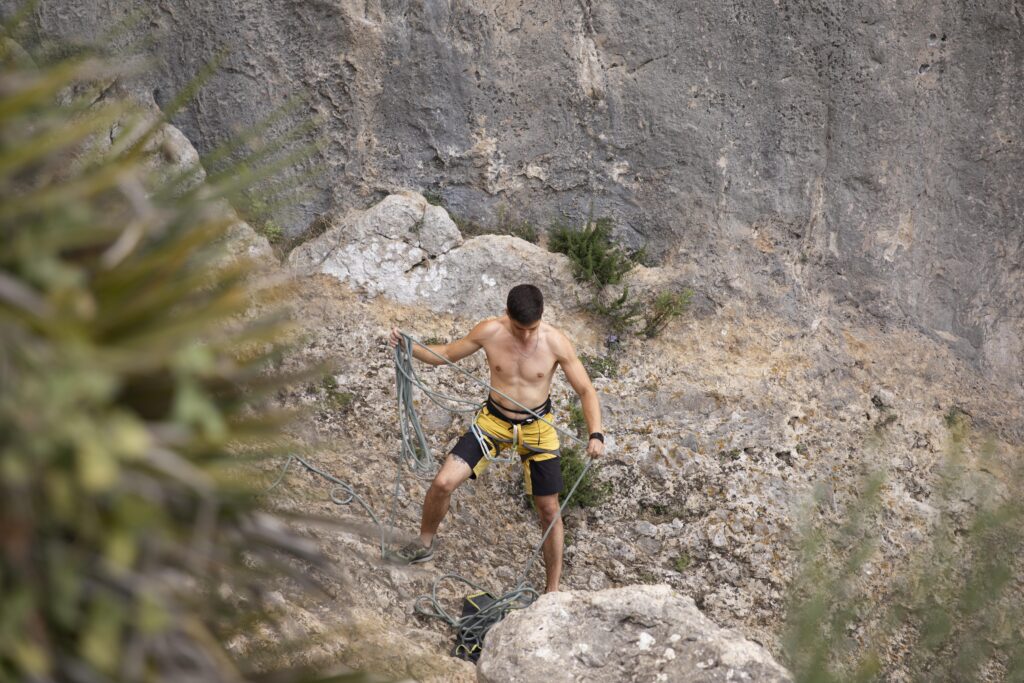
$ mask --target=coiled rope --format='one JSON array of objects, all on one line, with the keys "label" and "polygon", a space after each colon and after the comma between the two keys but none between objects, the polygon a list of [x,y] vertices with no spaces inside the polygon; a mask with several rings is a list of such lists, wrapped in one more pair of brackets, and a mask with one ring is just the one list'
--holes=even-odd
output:
[{"label": "coiled rope", "polygon": [[[407,467],[419,478],[428,479],[434,476],[436,464],[433,458],[415,406],[412,390],[418,389],[434,403],[451,412],[464,413],[478,413],[483,403],[437,391],[426,386],[418,377],[413,366],[413,345],[418,346],[474,382],[515,405],[577,444],[586,445],[578,436],[559,427],[523,404],[462,368],[416,339],[402,332],[401,343],[395,346],[394,353],[400,432],[400,447],[388,523],[384,525],[365,500],[356,493],[350,484],[319,468],[297,455],[290,455],[278,477],[264,492],[269,492],[281,483],[293,461],[334,484],[329,494],[332,502],[343,506],[356,501],[370,516],[381,532],[381,559],[390,558],[386,548],[387,530],[392,529],[400,487],[403,467]],[[482,644],[487,631],[511,610],[527,607],[540,596],[538,591],[529,584],[528,576],[548,537],[594,462],[589,459],[560,506],[559,515],[552,520],[528,559],[515,586],[472,615],[456,617],[444,609],[438,597],[439,586],[446,581],[460,582],[489,595],[494,595],[476,583],[456,573],[445,574],[434,581],[430,593],[417,597],[413,612],[423,617],[440,619],[454,628],[466,639]],[[492,457],[487,447],[481,442],[482,450],[488,459],[497,462],[507,462],[516,459]],[[480,441],[482,436],[474,431]]]}]

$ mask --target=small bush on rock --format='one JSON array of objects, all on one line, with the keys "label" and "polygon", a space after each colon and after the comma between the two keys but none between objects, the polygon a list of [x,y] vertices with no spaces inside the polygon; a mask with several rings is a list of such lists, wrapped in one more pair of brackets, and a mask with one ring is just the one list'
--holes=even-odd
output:
[{"label": "small bush on rock", "polygon": [[621,283],[622,277],[633,267],[634,262],[627,253],[611,242],[612,220],[607,218],[599,218],[583,228],[579,229],[557,224],[552,227],[549,244],[550,251],[567,255],[572,263],[574,275],[578,281],[603,286]]},{"label": "small bush on rock", "polygon": [[582,438],[586,436],[586,422],[579,399],[573,399],[570,403],[568,409],[568,418],[567,422],[569,427],[575,432],[578,437]]},{"label": "small bush on rock", "polygon": [[643,306],[638,302],[629,298],[630,293],[629,288],[625,287],[620,295],[606,304],[603,300],[602,291],[593,298],[588,307],[591,311],[604,319],[611,331],[618,335],[625,334],[633,330],[640,321],[643,315]]},{"label": "small bush on rock", "polygon": [[618,378],[618,364],[615,358],[610,355],[606,356],[593,355],[586,353],[580,353],[579,357],[587,372],[591,378],[598,377],[602,377],[613,379]]},{"label": "small bush on rock", "polygon": [[656,337],[661,333],[670,322],[681,315],[689,305],[692,299],[693,291],[687,288],[681,292],[662,292],[655,296],[649,305],[642,334],[649,339]]},{"label": "small bush on rock", "polygon": [[692,559],[689,554],[684,552],[677,556],[673,562],[673,566],[676,571],[681,573],[687,570],[692,565]]},{"label": "small bush on rock", "polygon": [[[567,509],[574,507],[595,507],[606,501],[612,492],[612,486],[610,482],[602,482],[598,480],[597,475],[601,464],[595,463],[586,473],[569,502]],[[560,460],[561,470],[565,487],[566,496],[583,471],[589,458],[579,446],[562,446]]]}]

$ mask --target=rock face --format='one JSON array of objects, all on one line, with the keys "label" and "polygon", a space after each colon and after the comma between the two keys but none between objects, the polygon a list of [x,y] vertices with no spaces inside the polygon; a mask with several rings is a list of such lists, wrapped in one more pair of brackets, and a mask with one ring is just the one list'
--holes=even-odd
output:
[{"label": "rock face", "polygon": [[[142,34],[159,36],[149,88],[162,104],[227,47],[222,66],[177,121],[202,152],[276,109],[291,92],[308,96],[309,106],[292,109],[270,133],[317,116],[326,171],[309,180],[315,195],[281,220],[294,233],[306,227],[312,214],[332,208],[364,207],[401,188],[433,189],[458,215],[484,221],[501,205],[544,228],[554,218],[578,219],[590,210],[616,218],[620,239],[733,278],[749,271],[756,289],[773,277],[796,289],[824,290],[888,320],[905,319],[1020,386],[1024,321],[1022,220],[1024,21],[1018,5],[997,0],[924,4],[836,0],[679,4],[596,0],[568,4],[494,0],[279,3],[257,0],[222,3],[187,0],[157,7],[146,0],[40,0],[31,17],[36,29],[74,40],[108,38],[119,17],[150,16],[114,33],[122,48],[135,49]],[[0,0],[6,15],[22,7],[21,0]]]},{"label": "rock face", "polygon": [[[90,142],[91,149],[100,154],[109,154],[114,140],[126,129],[136,131],[130,139],[135,141],[145,128],[162,119],[162,114],[149,92],[130,88],[117,79],[108,78],[104,81],[70,88],[62,95],[66,98],[89,97],[93,110],[110,106],[127,109],[111,124],[109,134],[98,136]],[[181,185],[182,189],[191,189],[206,179],[206,172],[201,164],[200,155],[185,135],[176,127],[167,123],[161,123],[143,147],[142,165],[146,172],[151,175],[145,182],[165,183],[180,178],[187,178]],[[280,266],[267,239],[241,218],[227,200],[220,199],[210,202],[208,209],[216,214],[225,216],[229,223],[223,235],[221,263],[227,263],[244,258],[254,267],[256,272],[266,273]],[[91,96],[81,88],[89,88],[94,91]]]},{"label": "rock face", "polygon": [[722,629],[701,614],[691,598],[679,594],[666,585],[647,585],[588,592],[563,592],[544,595],[528,609],[513,612],[489,631],[477,671],[480,683],[576,682],[667,681],[688,683],[730,681],[755,681],[759,683],[781,683],[793,680],[765,649],[730,630]]},{"label": "rock face", "polygon": [[464,242],[460,232],[443,208],[431,205],[419,194],[409,192],[390,196],[366,211],[353,211],[334,223],[323,235],[295,249],[289,256],[288,264],[297,274],[327,273],[371,296],[382,294],[399,303],[419,305],[438,312],[453,313],[472,318],[501,315],[509,288],[522,282],[531,282],[552,293],[557,292],[560,298],[548,297],[546,308],[558,311],[574,305],[577,290],[566,258],[518,238],[509,236],[483,235]]}]

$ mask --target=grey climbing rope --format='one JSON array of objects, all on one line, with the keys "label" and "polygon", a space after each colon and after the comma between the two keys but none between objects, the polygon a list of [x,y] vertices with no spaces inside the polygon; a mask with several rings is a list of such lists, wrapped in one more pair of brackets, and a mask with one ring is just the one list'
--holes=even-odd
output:
[{"label": "grey climbing rope", "polygon": [[[353,502],[357,502],[370,516],[376,526],[382,530],[381,543],[382,558],[385,551],[384,544],[384,527],[373,510],[363,498],[357,494],[350,484],[313,465],[298,455],[290,454],[276,480],[264,490],[263,494],[268,493],[276,488],[283,480],[293,462],[297,462],[311,472],[333,483],[334,487],[330,490],[329,495],[331,502],[337,505],[348,505]],[[345,493],[344,499],[338,495],[338,490]]]},{"label": "grey climbing rope", "polygon": [[[413,354],[412,347],[414,343],[424,346],[410,337],[403,335],[402,342],[394,348],[394,360],[396,372],[396,389],[399,413],[400,435],[399,459],[421,477],[433,477],[435,464],[430,454],[429,446],[418,416],[413,398],[413,387],[418,388],[427,398],[448,411],[462,413],[478,412],[480,406],[480,402],[446,394],[427,387],[418,377],[412,363]],[[437,354],[433,354],[454,367],[453,363]]]}]

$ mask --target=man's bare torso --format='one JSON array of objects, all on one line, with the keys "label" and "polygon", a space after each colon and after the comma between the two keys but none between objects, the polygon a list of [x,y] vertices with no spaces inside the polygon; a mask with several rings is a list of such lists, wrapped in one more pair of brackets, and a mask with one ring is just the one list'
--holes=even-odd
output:
[{"label": "man's bare torso", "polygon": [[[512,323],[507,316],[491,319],[487,335],[481,340],[490,370],[490,383],[499,391],[532,409],[543,404],[549,395],[554,373],[558,365],[558,351],[562,333],[542,321],[532,337],[524,343],[513,332]],[[520,408],[499,394],[492,392],[493,401],[512,417],[521,417],[524,413]]]}]

